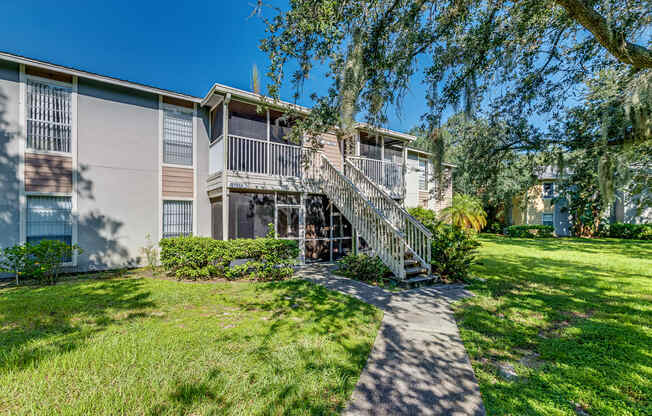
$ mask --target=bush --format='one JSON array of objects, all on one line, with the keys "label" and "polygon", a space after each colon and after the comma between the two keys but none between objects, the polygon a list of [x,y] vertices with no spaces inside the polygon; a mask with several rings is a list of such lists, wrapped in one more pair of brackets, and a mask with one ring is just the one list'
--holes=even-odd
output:
[{"label": "bush", "polygon": [[43,283],[55,284],[63,268],[63,263],[70,258],[76,253],[81,255],[82,251],[78,245],[69,245],[63,242],[56,240],[41,240],[39,243],[34,245],[29,243],[22,245],[16,245],[2,249],[2,258],[0,261],[0,271],[14,274],[16,277],[16,283],[19,284],[21,279],[31,278]]},{"label": "bush", "polygon": [[[297,241],[270,238],[242,239],[223,241],[205,237],[187,236],[162,239],[159,244],[161,251],[161,263],[167,272],[179,278],[204,279],[212,277],[224,277],[228,279],[237,279],[250,276],[263,280],[276,280],[290,276],[293,271],[292,267],[299,252]],[[229,267],[230,263],[237,259],[250,259],[250,261],[240,265]]]},{"label": "bush", "polygon": [[439,275],[442,279],[452,281],[460,281],[467,279],[469,268],[475,259],[476,249],[480,245],[477,240],[476,233],[470,229],[464,229],[457,226],[441,222],[436,220],[435,213],[429,210],[411,208],[408,212],[412,215],[429,229],[433,235],[431,251],[431,263],[433,272]]},{"label": "bush", "polygon": [[553,237],[554,227],[546,225],[514,225],[507,227],[505,235],[509,237],[520,238],[549,238]]},{"label": "bush", "polygon": [[369,256],[365,254],[360,254],[356,255],[352,254],[348,254],[337,262],[339,266],[339,272],[346,277],[365,282],[381,282],[382,280],[390,271],[383,263],[379,257],[375,256]]},{"label": "bush", "polygon": [[614,238],[629,239],[652,240],[652,224],[638,224],[618,223],[614,223],[609,226],[608,236]]}]

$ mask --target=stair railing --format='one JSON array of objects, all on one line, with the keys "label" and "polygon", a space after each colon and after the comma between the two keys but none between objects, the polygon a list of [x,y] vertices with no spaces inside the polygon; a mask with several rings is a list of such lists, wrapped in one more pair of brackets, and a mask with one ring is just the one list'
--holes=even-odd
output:
[{"label": "stair railing", "polygon": [[407,247],[422,266],[427,269],[428,275],[431,275],[431,247],[433,235],[427,228],[412,216],[392,198],[352,163],[347,158],[345,161],[345,175],[384,216],[400,231],[406,236]]},{"label": "stair railing", "polygon": [[322,156],[321,174],[322,178],[322,189],[327,196],[347,219],[358,233],[376,253],[387,267],[401,280],[405,280],[405,256],[406,248],[405,235],[400,231],[368,200],[364,196],[348,178],[334,167],[323,154]]}]

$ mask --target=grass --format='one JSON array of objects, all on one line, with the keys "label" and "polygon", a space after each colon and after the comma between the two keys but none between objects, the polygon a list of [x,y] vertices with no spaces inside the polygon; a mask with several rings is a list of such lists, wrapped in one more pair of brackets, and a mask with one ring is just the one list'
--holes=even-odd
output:
[{"label": "grass", "polygon": [[[472,272],[477,278],[469,288],[477,295],[456,305],[456,315],[465,346],[471,358],[488,414],[495,415],[651,415],[652,408],[652,242],[617,240],[552,239],[540,240],[514,239],[495,237],[482,237],[479,259]],[[505,378],[497,368],[511,363],[518,378]]]},{"label": "grass", "polygon": [[78,280],[47,287],[0,288],[0,414],[60,414],[67,415],[106,414],[182,414],[223,415],[332,414],[339,411],[350,396],[369,353],[382,318],[382,312],[366,304],[300,280],[272,283],[186,283],[132,276],[105,280]]}]

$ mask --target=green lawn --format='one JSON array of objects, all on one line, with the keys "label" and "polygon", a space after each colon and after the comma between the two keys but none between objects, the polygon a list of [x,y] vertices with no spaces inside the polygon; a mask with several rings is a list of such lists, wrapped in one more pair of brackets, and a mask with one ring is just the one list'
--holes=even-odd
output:
[{"label": "green lawn", "polygon": [[[469,287],[477,296],[457,304],[457,317],[463,339],[481,386],[482,395],[489,414],[540,415],[651,415],[652,408],[652,242],[605,239],[601,240],[566,239],[532,240],[497,237],[482,237],[479,261],[473,268],[473,275],[486,281],[477,280]],[[498,373],[498,365],[504,367],[504,363],[512,364],[518,377],[509,379]]]},{"label": "green lawn", "polygon": [[331,414],[338,412],[347,401],[363,368],[380,324],[382,312],[368,305],[299,280],[276,283],[186,283],[133,276],[129,278],[71,281],[51,287],[0,289],[0,414],[111,414],[206,414],[225,415]]}]

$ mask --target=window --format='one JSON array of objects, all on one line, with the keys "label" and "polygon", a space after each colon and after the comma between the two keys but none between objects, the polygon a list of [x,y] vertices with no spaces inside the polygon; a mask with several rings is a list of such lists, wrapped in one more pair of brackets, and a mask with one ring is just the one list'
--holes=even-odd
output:
[{"label": "window", "polygon": [[27,82],[26,111],[27,135],[26,148],[45,151],[53,151],[71,153],[72,111],[71,88],[54,84],[38,81],[28,78]]},{"label": "window", "polygon": [[543,184],[543,198],[553,198],[554,196],[554,183],[550,182],[547,182]]},{"label": "window", "polygon": [[193,231],[193,210],[192,201],[163,201],[163,238],[166,238],[191,235]]},{"label": "window", "polygon": [[163,145],[164,163],[192,166],[193,162],[193,114],[185,110],[170,107],[164,108],[163,137]]},{"label": "window", "polygon": [[229,194],[229,229],[228,231],[229,239],[242,238],[250,238],[265,237],[269,229],[269,224],[274,224],[275,220],[275,212],[274,194],[233,192]]},{"label": "window", "polygon": [[542,213],[542,224],[545,225],[550,226],[554,226],[553,214],[552,213],[548,214],[544,213],[543,215]]},{"label": "window", "polygon": [[[43,240],[58,240],[72,246],[72,200],[70,196],[27,196],[26,241],[31,244],[37,244]],[[63,260],[67,262],[73,260],[69,258]]]},{"label": "window", "polygon": [[418,182],[419,190],[427,190],[427,161],[428,160],[419,158],[419,175]]}]

